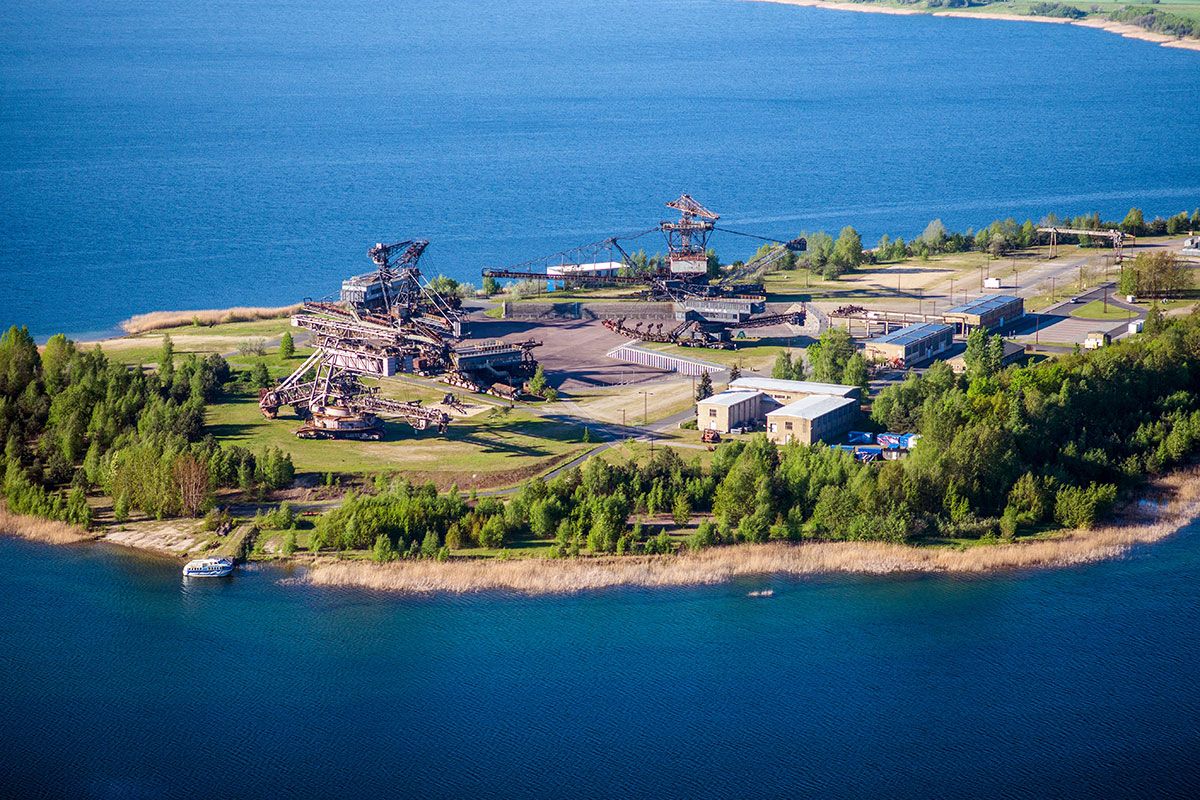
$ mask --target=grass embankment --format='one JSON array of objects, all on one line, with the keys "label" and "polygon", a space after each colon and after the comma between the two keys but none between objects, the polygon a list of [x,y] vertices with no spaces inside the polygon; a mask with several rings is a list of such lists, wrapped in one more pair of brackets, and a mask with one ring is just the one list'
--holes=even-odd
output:
[{"label": "grass embankment", "polygon": [[4,503],[0,500],[0,532],[11,534],[27,539],[52,544],[71,544],[96,538],[94,534],[80,527],[62,522],[35,517],[11,513]]},{"label": "grass embankment", "polygon": [[259,320],[276,319],[288,317],[299,309],[299,304],[279,307],[237,307],[226,309],[218,309],[171,311],[160,311],[137,315],[122,322],[120,327],[132,336],[151,331],[188,327],[211,326]]},{"label": "grass embankment", "polygon": [[1008,569],[1032,569],[1076,565],[1120,556],[1134,546],[1162,540],[1195,519],[1200,510],[1200,472],[1191,468],[1154,481],[1147,496],[1161,496],[1167,505],[1157,514],[1133,512],[1106,527],[1089,531],[1073,531],[1011,543],[966,548],[926,547],[857,542],[743,545],[720,547],[676,556],[608,557],[571,559],[453,560],[444,563],[427,560],[400,561],[385,565],[318,559],[300,580],[311,585],[352,587],[409,594],[462,593],[497,591],[532,595],[567,594],[621,587],[660,588],[719,584],[743,577],[779,575],[795,577],[832,573],[874,574],[925,573],[955,573],[976,574]]},{"label": "grass embankment", "polygon": [[[156,364],[160,357],[163,340],[166,335],[171,335],[175,354],[179,357],[192,353],[203,355],[210,353],[228,355],[230,364],[238,368],[251,368],[255,360],[266,360],[268,367],[282,366],[276,347],[269,347],[263,356],[239,353],[252,343],[276,343],[281,335],[291,327],[287,318],[280,318],[205,325],[188,325],[164,328],[96,342],[110,359],[127,365]],[[302,357],[309,352],[298,347],[297,354]]]}]

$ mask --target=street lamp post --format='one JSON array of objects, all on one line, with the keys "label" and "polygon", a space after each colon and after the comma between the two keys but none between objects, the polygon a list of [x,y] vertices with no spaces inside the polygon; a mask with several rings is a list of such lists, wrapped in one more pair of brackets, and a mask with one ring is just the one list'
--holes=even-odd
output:
[{"label": "street lamp post", "polygon": [[[644,428],[648,427],[648,397],[654,393],[652,392],[642,390],[638,392],[643,396],[643,404],[644,408],[643,419],[643,426]],[[653,432],[646,431],[650,442],[650,450],[653,454],[654,446]]]}]

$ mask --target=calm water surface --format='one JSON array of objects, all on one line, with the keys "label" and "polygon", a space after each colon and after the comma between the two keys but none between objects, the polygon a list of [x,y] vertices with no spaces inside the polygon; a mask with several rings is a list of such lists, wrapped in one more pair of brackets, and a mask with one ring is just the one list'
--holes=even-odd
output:
[{"label": "calm water surface", "polygon": [[[839,13],[729,0],[407,0],[401,3],[298,0],[160,0],[7,0],[0,9],[0,324],[27,322],[36,334],[102,332],[130,314],[156,309],[275,304],[333,292],[342,276],[368,268],[365,249],[375,241],[429,237],[428,269],[476,281],[480,266],[508,264],[655,223],[665,200],[686,189],[722,213],[731,226],[777,236],[853,223],[872,241],[882,232],[913,236],[935,215],[960,228],[1004,215],[1037,216],[1050,209],[1120,215],[1134,202],[1164,215],[1200,205],[1200,114],[1194,113],[1200,56],[1077,27]],[[713,241],[726,258],[745,257],[756,243],[727,235]]]},{"label": "calm water surface", "polygon": [[[0,797],[195,797],[199,787],[221,785],[223,797],[903,797],[968,796],[1055,797],[1192,796],[1200,781],[1200,527],[1171,540],[1114,562],[1049,572],[964,579],[939,577],[761,580],[714,588],[654,592],[619,591],[568,598],[467,597],[414,600],[279,584],[281,573],[261,570],[198,585],[182,585],[176,562],[144,560],[94,546],[56,549],[0,537],[0,685]],[[747,599],[746,591],[768,585],[777,591],[771,599]]]}]

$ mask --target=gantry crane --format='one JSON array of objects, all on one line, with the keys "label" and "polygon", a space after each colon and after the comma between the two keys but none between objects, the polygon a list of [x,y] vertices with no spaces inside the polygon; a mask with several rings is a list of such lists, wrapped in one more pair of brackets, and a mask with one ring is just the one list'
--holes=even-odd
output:
[{"label": "gantry crane", "polygon": [[[652,334],[687,346],[730,347],[729,330],[783,323],[803,324],[803,311],[757,318],[765,312],[766,300],[761,283],[742,283],[746,277],[759,277],[789,252],[804,252],[807,242],[802,238],[783,241],[718,227],[719,216],[685,193],[665,205],[680,212],[679,220],[663,221],[655,228],[628,235],[613,237],[509,268],[483,270],[483,276],[499,279],[561,280],[586,285],[644,286],[644,299],[674,302],[678,325],[674,330]],[[714,230],[766,241],[771,245],[767,250],[711,283],[708,278],[707,241]],[[614,276],[564,270],[558,277],[528,268],[536,264],[545,264],[556,259],[565,264],[569,257],[602,251],[616,252],[631,274]],[[651,272],[642,271],[623,245],[657,230],[665,236],[668,252],[665,261]],[[623,335],[647,338],[649,330],[613,319],[603,321],[607,328]]]},{"label": "gantry crane", "polygon": [[1038,227],[1038,233],[1050,233],[1050,258],[1056,258],[1058,254],[1058,236],[1065,235],[1083,236],[1110,239],[1113,247],[1115,262],[1121,264],[1123,259],[1123,248],[1126,243],[1132,244],[1136,242],[1136,237],[1114,228],[1105,230],[1069,228],[1052,226],[1050,227]]}]

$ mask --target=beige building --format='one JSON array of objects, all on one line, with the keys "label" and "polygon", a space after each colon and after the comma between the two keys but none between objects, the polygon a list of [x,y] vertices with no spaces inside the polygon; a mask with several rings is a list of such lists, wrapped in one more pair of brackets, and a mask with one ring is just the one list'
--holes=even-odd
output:
[{"label": "beige building", "polygon": [[741,391],[735,390],[719,393],[697,403],[697,426],[699,430],[715,430],[721,433],[728,433],[734,428],[752,427],[762,422],[766,411],[777,406],[769,397],[758,391]]},{"label": "beige building", "polygon": [[859,387],[837,384],[787,380],[752,376],[738,378],[729,384],[730,390],[762,392],[779,404],[784,405],[812,396],[848,397],[859,399],[861,392]]},{"label": "beige building", "polygon": [[828,441],[839,437],[852,427],[859,414],[859,400],[851,398],[813,395],[766,413],[768,439],[778,444],[793,442],[810,445],[818,441]]}]

